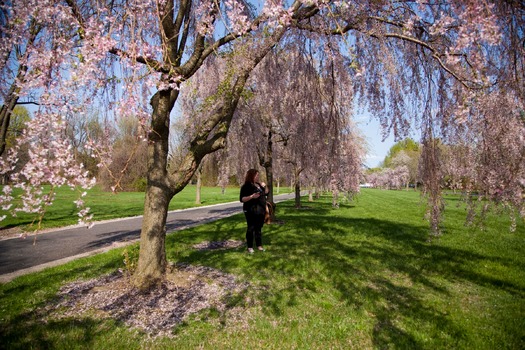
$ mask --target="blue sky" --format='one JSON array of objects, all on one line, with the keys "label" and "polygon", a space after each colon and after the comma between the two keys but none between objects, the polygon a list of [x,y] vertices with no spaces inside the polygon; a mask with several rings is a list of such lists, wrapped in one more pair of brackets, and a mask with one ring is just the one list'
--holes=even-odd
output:
[{"label": "blue sky", "polygon": [[390,135],[385,141],[382,141],[381,128],[379,122],[374,118],[367,114],[356,116],[355,121],[365,138],[368,144],[368,153],[365,159],[365,164],[369,167],[376,167],[383,161],[389,150],[395,143],[394,137]]}]

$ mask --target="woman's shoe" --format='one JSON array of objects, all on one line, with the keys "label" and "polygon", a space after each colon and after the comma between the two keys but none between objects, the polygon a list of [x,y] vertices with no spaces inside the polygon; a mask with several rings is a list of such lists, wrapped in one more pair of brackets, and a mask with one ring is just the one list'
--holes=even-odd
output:
[{"label": "woman's shoe", "polygon": [[261,246],[259,246],[258,249],[260,251],[265,251],[265,249]]},{"label": "woman's shoe", "polygon": [[249,254],[253,254],[254,253],[254,249],[252,248],[248,248],[248,250],[247,250]]}]

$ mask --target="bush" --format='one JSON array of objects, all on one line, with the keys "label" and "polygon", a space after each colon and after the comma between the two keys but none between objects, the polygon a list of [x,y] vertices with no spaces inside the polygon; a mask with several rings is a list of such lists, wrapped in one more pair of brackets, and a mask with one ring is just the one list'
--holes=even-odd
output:
[{"label": "bush", "polygon": [[140,246],[137,244],[135,244],[128,247],[123,251],[122,255],[124,258],[123,262],[125,270],[129,278],[135,271],[138,265],[139,253]]},{"label": "bush", "polygon": [[139,178],[134,181],[133,182],[132,186],[135,191],[140,192],[145,192],[147,187],[147,179],[142,177],[140,178]]}]

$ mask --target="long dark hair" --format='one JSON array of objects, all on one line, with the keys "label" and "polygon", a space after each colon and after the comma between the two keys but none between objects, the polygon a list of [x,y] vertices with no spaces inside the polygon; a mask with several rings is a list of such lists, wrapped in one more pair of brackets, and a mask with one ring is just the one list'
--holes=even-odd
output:
[{"label": "long dark hair", "polygon": [[255,180],[255,176],[259,173],[259,171],[255,169],[249,169],[246,173],[245,180],[245,184],[250,183],[252,183],[253,184]]}]

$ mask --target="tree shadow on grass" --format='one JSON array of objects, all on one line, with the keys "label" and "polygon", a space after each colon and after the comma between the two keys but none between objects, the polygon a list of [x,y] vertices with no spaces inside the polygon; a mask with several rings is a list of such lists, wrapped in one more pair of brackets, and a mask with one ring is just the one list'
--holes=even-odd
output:
[{"label": "tree shadow on grass", "polygon": [[[488,261],[511,265],[515,263],[510,259],[478,253],[461,248],[454,248],[428,242],[428,227],[423,223],[419,226],[372,218],[352,218],[323,215],[332,210],[329,205],[317,205],[304,211],[299,211],[284,207],[278,217],[288,224],[264,226],[263,240],[268,252],[251,256],[240,254],[244,249],[215,252],[189,252],[182,257],[183,261],[231,270],[241,269],[247,276],[257,276],[262,292],[265,312],[280,317],[286,313],[286,309],[297,305],[309,295],[323,293],[327,284],[337,291],[341,302],[353,309],[362,310],[370,315],[374,321],[372,340],[375,347],[382,348],[421,348],[429,345],[420,339],[429,338],[436,344],[455,345],[464,341],[469,330],[449,316],[439,305],[457,292],[450,290],[450,286],[457,283],[481,286],[504,291],[519,298],[525,298],[525,291],[523,287],[502,278],[482,274],[474,268]],[[191,239],[205,238],[218,240],[244,236],[244,217],[237,216],[208,225],[205,229],[194,233]],[[435,306],[426,299],[427,294],[435,294],[438,301]],[[414,323],[421,332],[417,338],[414,332]],[[286,281],[276,285],[273,280]],[[406,323],[412,324],[407,331]]]},{"label": "tree shadow on grass", "polygon": [[[242,225],[244,218],[244,214],[239,214],[211,222],[203,226],[196,226],[185,229],[183,234],[176,231],[169,234],[166,238],[166,252],[168,261],[177,261],[181,255],[185,256],[189,252],[194,250],[192,246],[205,241],[212,242],[216,242],[230,240],[244,240],[244,233]],[[201,254],[197,254],[197,259],[207,255],[205,251]],[[201,261],[201,264],[206,265],[205,261]]]},{"label": "tree shadow on grass", "polygon": [[[24,350],[29,349],[55,349],[80,348],[91,349],[96,348],[95,343],[100,339],[104,339],[107,335],[108,329],[104,324],[111,321],[102,321],[89,318],[77,319],[73,318],[57,320],[51,320],[44,323],[40,320],[47,315],[40,314],[21,314],[10,322],[8,326],[4,327],[0,330],[1,348],[13,350],[18,349]],[[74,339],[74,343],[70,342]]]},{"label": "tree shadow on grass", "polygon": [[[94,264],[89,262],[90,258],[76,260],[70,268],[51,268],[34,274],[22,276],[7,284],[0,286],[0,306],[3,311],[0,323],[0,349],[50,349],[78,347],[80,343],[84,348],[92,348],[91,344],[98,337],[104,337],[107,330],[102,326],[106,321],[95,320],[90,318],[74,319],[48,320],[49,313],[47,306],[57,299],[56,292],[60,286],[71,280],[75,280],[84,275],[89,279],[107,271],[115,270],[121,263],[121,258],[108,260],[102,264]],[[19,310],[29,309],[31,311],[17,311]],[[56,341],[65,342],[57,345]],[[75,344],[71,343],[74,338]]]}]

